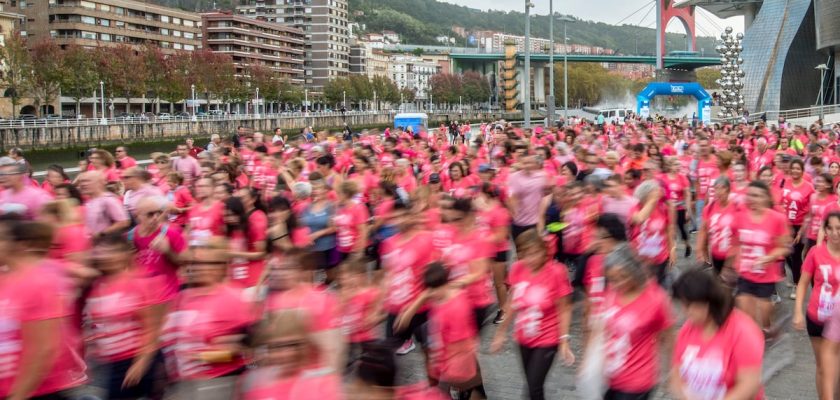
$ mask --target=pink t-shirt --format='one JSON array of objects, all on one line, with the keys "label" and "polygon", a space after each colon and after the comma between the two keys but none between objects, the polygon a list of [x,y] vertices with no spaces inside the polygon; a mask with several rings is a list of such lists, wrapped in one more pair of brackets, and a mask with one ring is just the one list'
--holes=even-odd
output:
[{"label": "pink t-shirt", "polygon": [[68,256],[72,254],[76,254],[84,252],[91,248],[91,238],[86,226],[82,223],[60,226],[55,229],[53,238],[48,256],[50,258],[61,260],[68,260]]},{"label": "pink t-shirt", "polygon": [[833,194],[827,195],[823,199],[819,199],[817,194],[815,192],[810,199],[810,214],[811,218],[807,233],[807,238],[810,240],[816,241],[820,229],[822,229],[824,218],[830,206],[837,204],[837,196]]},{"label": "pink t-shirt", "polygon": [[811,197],[814,192],[813,186],[809,183],[803,180],[798,186],[794,186],[791,179],[785,179],[782,189],[782,206],[788,219],[790,224],[797,226],[802,224],[809,210]]},{"label": "pink t-shirt", "polygon": [[[670,222],[666,203],[660,202],[654,208],[647,219],[640,224],[635,224],[631,226],[630,234],[631,242],[640,257],[655,265],[661,264],[667,261],[669,257],[669,252],[667,236]],[[632,215],[640,210],[641,206],[637,205]]]},{"label": "pink t-shirt", "polygon": [[[241,231],[236,231],[237,235],[231,238],[230,245],[235,251],[256,252],[256,243],[265,242],[267,234],[268,224],[268,220],[264,212],[260,210],[254,210],[248,217],[248,222],[247,237],[241,235]],[[264,269],[265,263],[264,258],[253,260],[247,260],[243,258],[233,258],[230,263],[230,281],[236,285],[243,287],[252,287],[257,285]]]},{"label": "pink t-shirt", "polygon": [[[764,335],[752,318],[738,309],[734,309],[712,338],[705,338],[704,326],[698,326],[689,322],[685,323],[677,335],[671,364],[677,368],[686,394],[690,399],[709,400],[722,399],[736,384],[738,374],[744,369],[761,369],[764,352]],[[762,389],[754,400],[759,400],[764,398]]]},{"label": "pink t-shirt", "polygon": [[420,293],[424,290],[423,277],[426,266],[434,260],[432,234],[426,231],[420,231],[407,240],[399,233],[382,242],[380,250],[386,285],[385,309],[388,313],[397,314],[416,300]]},{"label": "pink t-shirt", "polygon": [[589,300],[593,305],[593,306],[601,303],[605,294],[606,282],[603,271],[604,255],[596,253],[590,256],[587,261],[582,283],[586,289]]},{"label": "pink t-shirt", "polygon": [[165,301],[175,298],[180,284],[177,273],[179,265],[171,261],[167,256],[151,248],[152,241],[161,234],[164,227],[166,227],[165,237],[169,244],[171,252],[177,254],[183,252],[187,246],[180,229],[171,224],[161,226],[148,236],[141,236],[136,228],[133,232],[133,242],[137,251],[135,261],[139,272],[144,276],[154,280],[153,286],[157,292],[158,299]]},{"label": "pink t-shirt", "polygon": [[709,190],[714,181],[719,175],[719,171],[714,157],[710,157],[709,161],[698,160],[697,167],[693,177],[697,180],[698,188],[696,195],[698,200],[705,200]]},{"label": "pink t-shirt", "polygon": [[603,302],[604,315],[606,319],[605,330],[606,345],[605,374],[608,378],[611,389],[627,392],[645,392],[654,387],[658,381],[659,350],[657,346],[659,334],[674,324],[669,296],[652,280],[637,298],[627,304],[623,304],[615,292],[608,291]]},{"label": "pink t-shirt", "polygon": [[508,278],[508,283],[511,288],[511,304],[516,313],[514,324],[515,335],[517,342],[526,347],[551,347],[559,344],[559,316],[557,310],[557,304],[561,299],[570,294],[572,290],[566,270],[566,266],[558,262],[551,260],[544,265],[540,270],[533,272],[523,261],[517,261],[512,265]]},{"label": "pink t-shirt", "polygon": [[[500,204],[498,204],[491,209],[478,213],[477,223],[480,228],[495,235],[500,230],[509,228],[511,219],[509,211],[505,207]],[[503,252],[509,250],[509,237],[505,236],[494,243],[494,252]]]},{"label": "pink t-shirt", "polygon": [[514,225],[522,226],[533,225],[537,223],[539,211],[539,205],[543,195],[543,190],[548,181],[543,171],[534,171],[530,172],[522,171],[518,171],[510,174],[507,181],[508,195],[509,198],[515,198],[517,202],[517,206],[512,215]]},{"label": "pink t-shirt", "polygon": [[732,232],[732,227],[734,222],[738,218],[735,205],[732,201],[728,202],[726,207],[722,207],[718,201],[713,201],[704,208],[702,216],[707,225],[708,231],[708,244],[711,254],[714,259],[721,260],[726,259],[733,243]]},{"label": "pink t-shirt", "polygon": [[811,274],[812,278],[813,286],[807,307],[807,315],[813,322],[822,323],[829,319],[834,312],[835,306],[835,298],[838,292],[838,287],[840,287],[840,259],[834,258],[828,250],[826,244],[822,244],[811,249],[805,259],[802,266],[802,271]]},{"label": "pink t-shirt", "polygon": [[136,190],[130,190],[125,193],[123,200],[125,207],[132,215],[136,215],[136,208],[138,203],[144,198],[156,196],[162,196],[163,192],[160,188],[150,184],[145,184]]},{"label": "pink t-shirt", "polygon": [[338,209],[333,219],[336,230],[336,241],[338,251],[345,253],[351,252],[358,243],[358,240],[366,240],[366,238],[359,238],[359,227],[367,223],[369,216],[367,208],[362,204],[353,202]]},{"label": "pink t-shirt", "polygon": [[188,214],[189,238],[189,245],[197,245],[204,244],[211,236],[220,236],[224,227],[223,214],[224,204],[218,201],[214,201],[208,208],[201,204],[197,204],[191,208]]},{"label": "pink t-shirt", "polygon": [[690,184],[687,177],[683,175],[676,175],[672,178],[669,174],[663,174],[661,178],[667,189],[668,195],[668,199],[675,205],[678,210],[685,210],[685,191],[689,186]]},{"label": "pink t-shirt", "polygon": [[309,325],[306,329],[310,332],[320,332],[334,329],[340,326],[338,311],[338,301],[331,292],[309,285],[303,285],[293,289],[282,291],[270,292],[264,304],[264,312],[272,312],[282,310],[300,310],[308,316],[307,321]]},{"label": "pink t-shirt", "polygon": [[89,321],[90,331],[87,338],[92,344],[92,352],[98,359],[107,363],[119,361],[135,357],[141,350],[144,338],[142,310],[157,303],[153,297],[152,286],[152,281],[133,271],[129,271],[112,277],[103,277],[96,280],[93,284],[86,303],[85,313]]},{"label": "pink t-shirt", "polygon": [[129,220],[129,216],[122,203],[114,194],[107,192],[99,196],[88,200],[85,204],[86,211],[84,215],[85,219],[85,223],[90,233],[95,234],[100,232],[117,222],[125,221]]},{"label": "pink t-shirt", "polygon": [[342,382],[340,376],[325,369],[319,369],[305,370],[293,376],[285,378],[277,378],[271,367],[265,367],[250,371],[244,376],[244,381],[253,381],[254,385],[245,389],[242,394],[241,399],[246,400],[339,400],[344,398],[342,390]]},{"label": "pink t-shirt", "polygon": [[371,314],[376,312],[376,307],[381,295],[380,289],[374,287],[369,287],[361,290],[341,305],[341,327],[344,334],[350,343],[361,343],[376,340],[378,336],[378,331],[377,326],[372,326],[366,323]]},{"label": "pink t-shirt", "polygon": [[[441,260],[450,271],[449,280],[457,280],[474,272],[476,267],[475,262],[484,259],[489,259],[495,255],[494,244],[489,241],[489,233],[480,229],[474,229],[466,233],[458,232],[456,228],[448,224],[441,224],[435,231],[435,245],[441,256]],[[489,273],[468,285],[465,289],[474,307],[483,307],[495,303],[493,294],[491,277]]]},{"label": "pink t-shirt", "polygon": [[433,304],[429,312],[428,327],[428,335],[430,354],[430,375],[444,382],[455,383],[463,382],[475,376],[477,368],[478,333],[474,319],[473,307],[465,292],[459,291],[456,295],[441,303]]},{"label": "pink t-shirt", "polygon": [[240,356],[235,356],[230,362],[212,363],[205,362],[195,357],[199,352],[217,350],[212,341],[220,337],[244,333],[247,327],[254,322],[255,318],[251,304],[243,300],[241,290],[221,284],[211,288],[200,288],[190,289],[180,292],[174,304],[174,308],[166,317],[162,330],[161,339],[167,370],[174,380],[183,381],[216,378],[236,371],[245,367],[245,360]]},{"label": "pink t-shirt", "polygon": [[736,257],[735,268],[741,277],[755,283],[775,283],[782,279],[781,270],[784,260],[780,260],[762,265],[756,265],[755,260],[766,255],[776,247],[777,239],[782,236],[790,234],[786,217],[778,211],[767,209],[762,217],[755,222],[748,212],[740,218],[736,218],[733,224],[733,237],[740,247]]},{"label": "pink t-shirt", "polygon": [[73,317],[72,299],[69,292],[71,284],[60,272],[61,267],[52,262],[46,262],[39,266],[31,266],[11,272],[0,273],[0,397],[7,397],[17,374],[21,369],[22,343],[23,338],[22,325],[47,320],[60,319],[60,330],[49,332],[57,342],[58,353],[55,361],[46,372],[43,380],[32,395],[37,396],[55,392],[80,385],[86,378],[84,371],[84,364],[81,360],[79,334],[78,329],[71,329]]},{"label": "pink t-shirt", "polygon": [[585,241],[587,208],[583,202],[580,202],[563,214],[563,219],[568,225],[562,230],[563,246],[563,250],[566,254],[573,255],[580,255],[585,251],[586,245]]},{"label": "pink t-shirt", "polygon": [[40,188],[29,185],[25,185],[20,191],[15,192],[10,189],[0,190],[0,213],[9,212],[13,212],[22,213],[24,218],[31,220],[36,219],[43,205],[51,200],[50,194]]}]

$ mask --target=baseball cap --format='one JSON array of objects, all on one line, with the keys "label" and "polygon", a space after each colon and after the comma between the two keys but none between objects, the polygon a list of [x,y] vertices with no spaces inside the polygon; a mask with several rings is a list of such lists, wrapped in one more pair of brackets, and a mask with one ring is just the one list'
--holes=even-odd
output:
[{"label": "baseball cap", "polygon": [[429,178],[429,183],[440,183],[441,181],[440,174],[436,173],[432,173]]},{"label": "baseball cap", "polygon": [[481,173],[490,172],[494,172],[495,170],[495,168],[490,164],[484,163],[486,164],[481,164],[478,169],[478,172]]},{"label": "baseball cap", "polygon": [[782,161],[788,162],[792,160],[792,156],[790,154],[784,153],[780,157]]}]

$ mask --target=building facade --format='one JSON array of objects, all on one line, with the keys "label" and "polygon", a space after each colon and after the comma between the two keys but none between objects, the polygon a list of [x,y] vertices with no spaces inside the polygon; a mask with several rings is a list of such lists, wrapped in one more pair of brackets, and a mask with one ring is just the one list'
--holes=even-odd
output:
[{"label": "building facade", "polygon": [[36,40],[51,37],[61,46],[76,45],[87,47],[116,46],[120,44],[139,45],[147,43],[159,46],[166,51],[186,50],[191,51],[201,47],[201,17],[197,14],[137,1],[126,0],[19,0],[10,4],[9,10],[26,16],[26,20],[20,31],[29,38]]},{"label": "building facade", "polygon": [[207,13],[202,15],[202,45],[211,51],[231,55],[238,75],[247,75],[249,66],[259,65],[271,71],[278,77],[299,85],[304,83],[304,32],[299,29],[274,23],[226,13]]},{"label": "building facade", "polygon": [[331,79],[350,74],[350,43],[347,0],[240,0],[237,12],[248,17],[260,19],[298,28],[304,31],[306,36],[305,75],[306,86],[318,92]]},{"label": "building facade", "polygon": [[367,75],[366,68],[367,49],[362,43],[356,42],[351,44],[350,51],[350,64],[349,62],[350,73],[352,74]]},{"label": "building facade", "polygon": [[407,88],[414,91],[416,99],[420,100],[424,100],[428,99],[429,91],[429,81],[430,77],[438,73],[438,67],[437,63],[425,61],[421,58],[401,55],[392,57],[390,69],[391,73],[391,78],[400,90]]},{"label": "building facade", "polygon": [[373,49],[366,46],[367,54],[365,61],[365,67],[368,77],[372,79],[377,76],[385,77],[391,80],[391,72],[390,67],[391,63],[390,56],[380,50]]},{"label": "building facade", "polygon": [[815,13],[816,17],[816,33],[817,49],[825,54],[832,62],[828,62],[832,73],[828,75],[824,83],[827,95],[825,99],[825,104],[840,104],[840,2],[829,0],[814,0]]}]

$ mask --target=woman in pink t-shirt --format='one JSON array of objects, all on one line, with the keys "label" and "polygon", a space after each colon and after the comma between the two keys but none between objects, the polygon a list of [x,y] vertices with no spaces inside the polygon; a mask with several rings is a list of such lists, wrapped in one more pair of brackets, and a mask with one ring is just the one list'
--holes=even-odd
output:
[{"label": "woman in pink t-shirt", "polygon": [[266,244],[266,234],[268,226],[268,221],[264,212],[256,206],[262,207],[260,197],[253,189],[240,189],[237,193],[237,197],[231,197],[225,201],[224,216],[226,231],[230,247],[231,264],[229,280],[233,283],[244,288],[253,288],[261,281],[265,264]]},{"label": "woman in pink t-shirt", "polygon": [[[629,246],[620,246],[604,258],[604,273],[608,283],[608,288],[597,314],[604,323],[594,329],[601,330],[605,342],[603,347],[604,368],[608,389],[603,399],[646,398],[654,388],[659,380],[659,362],[661,351],[661,346],[669,341],[673,322],[670,299],[665,291],[647,276],[643,263]],[[588,354],[584,357],[591,357],[596,355]]]},{"label": "woman in pink t-shirt", "polygon": [[257,368],[250,369],[242,378],[239,385],[240,398],[244,400],[337,400],[343,398],[341,376],[336,369],[318,364],[313,357],[316,346],[308,327],[305,316],[298,312],[289,309],[273,312],[265,317],[262,323],[257,327],[255,339],[260,355],[256,360]]},{"label": "woman in pink t-shirt", "polygon": [[74,200],[67,199],[53,201],[45,204],[41,210],[40,220],[54,226],[53,239],[48,257],[58,260],[71,261],[80,263],[84,261],[87,251],[91,246],[91,238],[86,226],[79,217]]},{"label": "woman in pink t-shirt", "polygon": [[803,224],[810,208],[810,202],[814,189],[812,185],[804,179],[804,162],[800,159],[793,159],[789,167],[789,176],[782,180],[780,185],[782,193],[782,206],[787,217],[792,231],[793,241],[793,247],[786,260],[791,271],[794,285],[798,284],[800,275],[807,232],[808,227]]},{"label": "woman in pink t-shirt", "polygon": [[699,231],[697,237],[697,261],[712,265],[717,275],[721,276],[725,266],[733,240],[732,235],[732,226],[737,217],[737,209],[730,195],[730,180],[725,177],[718,177],[713,184],[714,199],[704,207]]},{"label": "woman in pink t-shirt", "polygon": [[[816,379],[817,391],[821,398],[834,398],[837,382],[837,360],[836,355],[839,348],[833,343],[828,344],[823,340],[824,328],[836,312],[836,298],[840,284],[840,212],[834,211],[827,214],[821,225],[826,241],[812,248],[804,260],[801,278],[796,290],[796,304],[794,309],[793,326],[798,330],[807,330],[816,360]],[[810,285],[814,285],[805,308],[806,297]]]},{"label": "woman in pink t-shirt", "polygon": [[334,222],[336,229],[336,241],[337,249],[343,261],[352,255],[362,255],[366,247],[368,240],[368,221],[370,217],[367,207],[354,199],[358,193],[358,183],[354,181],[346,181],[341,184],[338,191],[339,197],[336,213],[334,217]]},{"label": "woman in pink t-shirt", "polygon": [[342,332],[349,344],[348,353],[348,365],[357,360],[363,346],[381,338],[378,327],[385,317],[382,306],[383,294],[379,287],[369,284],[367,274],[367,263],[356,260],[347,260],[340,266],[339,277],[340,288],[339,295],[340,321]]},{"label": "woman in pink t-shirt", "polygon": [[155,299],[151,287],[154,282],[140,275],[133,266],[132,247],[121,235],[112,235],[99,238],[92,251],[92,262],[102,275],[93,282],[85,301],[85,309],[89,330],[86,335],[92,354],[98,362],[94,374],[94,385],[106,390],[108,398],[127,398],[154,397],[154,380],[157,368],[161,367],[155,357],[158,351],[157,341],[160,334],[160,322],[152,308],[160,304],[160,299]]},{"label": "woman in pink t-shirt", "polygon": [[[511,220],[509,210],[499,201],[500,191],[491,183],[483,183],[475,201],[478,211],[477,222],[480,227],[491,234],[490,240],[494,248],[495,255],[491,262],[491,268],[498,304],[502,305],[506,303],[507,293],[506,277],[507,273],[506,269],[509,249],[510,226]],[[504,318],[504,312],[500,309],[493,322],[499,324]]]},{"label": "woman in pink t-shirt", "polygon": [[741,215],[732,226],[733,244],[728,255],[735,258],[734,266],[738,276],[737,285],[736,306],[753,317],[764,330],[770,327],[770,317],[773,305],[770,299],[775,290],[775,284],[783,279],[782,270],[785,257],[790,253],[791,239],[789,224],[785,215],[771,208],[772,204],[771,191],[765,183],[758,181],[752,181],[749,186],[747,194],[746,212]]},{"label": "woman in pink t-shirt", "polygon": [[237,378],[247,367],[241,343],[256,317],[252,304],[245,300],[241,290],[224,283],[228,267],[228,244],[222,239],[214,238],[202,247],[191,248],[188,271],[189,289],[179,292],[164,323],[160,337],[168,374],[174,384],[167,389],[167,398],[201,398],[203,392],[212,388],[215,398],[233,398]]},{"label": "woman in pink t-shirt", "polygon": [[737,309],[732,309],[730,292],[721,286],[717,279],[708,273],[697,269],[684,272],[673,285],[674,299],[680,303],[685,311],[686,321],[680,330],[675,341],[670,378],[670,389],[676,399],[717,399],[730,398],[760,400],[764,398],[761,380],[762,365],[765,343],[761,330],[750,317]]},{"label": "woman in pink t-shirt", "polygon": [[651,275],[655,277],[660,286],[663,285],[668,271],[676,263],[675,224],[675,212],[674,207],[663,199],[665,193],[659,181],[650,179],[641,183],[635,190],[634,195],[639,201],[630,218],[630,237],[631,243],[638,254],[649,266]]},{"label": "woman in pink t-shirt", "polygon": [[558,262],[549,256],[546,243],[535,230],[528,230],[519,235],[516,240],[519,260],[512,265],[508,280],[511,294],[510,300],[502,305],[507,317],[497,330],[491,348],[491,352],[498,352],[504,343],[511,321],[514,321],[515,340],[518,344],[528,387],[529,397],[533,400],[544,400],[544,383],[555,357],[559,354],[566,366],[573,365],[575,358],[569,347],[569,327],[572,309],[570,298],[572,291],[565,265]]},{"label": "woman in pink t-shirt", "polygon": [[73,314],[72,301],[67,291],[74,286],[56,267],[55,263],[45,258],[51,244],[52,228],[43,222],[1,221],[0,226],[0,264],[5,266],[0,272],[0,348],[3,352],[0,362],[0,398],[23,399],[40,396],[47,398],[63,398],[62,391],[78,387],[85,381],[84,364],[81,360],[79,333],[72,323]]},{"label": "woman in pink t-shirt", "polygon": [[820,231],[823,227],[824,217],[830,209],[836,207],[837,203],[837,197],[833,183],[832,177],[825,172],[814,177],[814,185],[815,193],[811,195],[810,207],[803,223],[803,229],[807,229],[805,236],[807,240],[803,252],[803,258],[807,255],[811,248],[816,246]]}]

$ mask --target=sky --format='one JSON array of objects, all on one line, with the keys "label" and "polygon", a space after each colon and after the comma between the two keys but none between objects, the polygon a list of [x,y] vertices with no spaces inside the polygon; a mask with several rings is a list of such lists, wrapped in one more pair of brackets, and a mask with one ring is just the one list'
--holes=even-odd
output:
[{"label": "sky", "polygon": [[[653,8],[654,0],[599,0],[595,1],[577,0],[554,0],[555,12],[574,16],[581,19],[590,20],[612,24],[618,23],[654,27],[655,15]],[[731,26],[735,32],[743,32],[743,17],[734,17],[727,19],[721,19],[704,10],[696,11],[697,34],[701,36],[718,36],[725,27]],[[491,9],[509,11],[509,10],[524,11],[524,0],[439,0],[446,2],[483,10]],[[529,0],[536,5],[532,13],[545,15],[549,13],[549,0]],[[684,29],[679,21],[673,19],[666,28],[670,32],[684,33]],[[602,12],[609,9],[608,13]],[[592,6],[597,3],[597,7]]]}]

